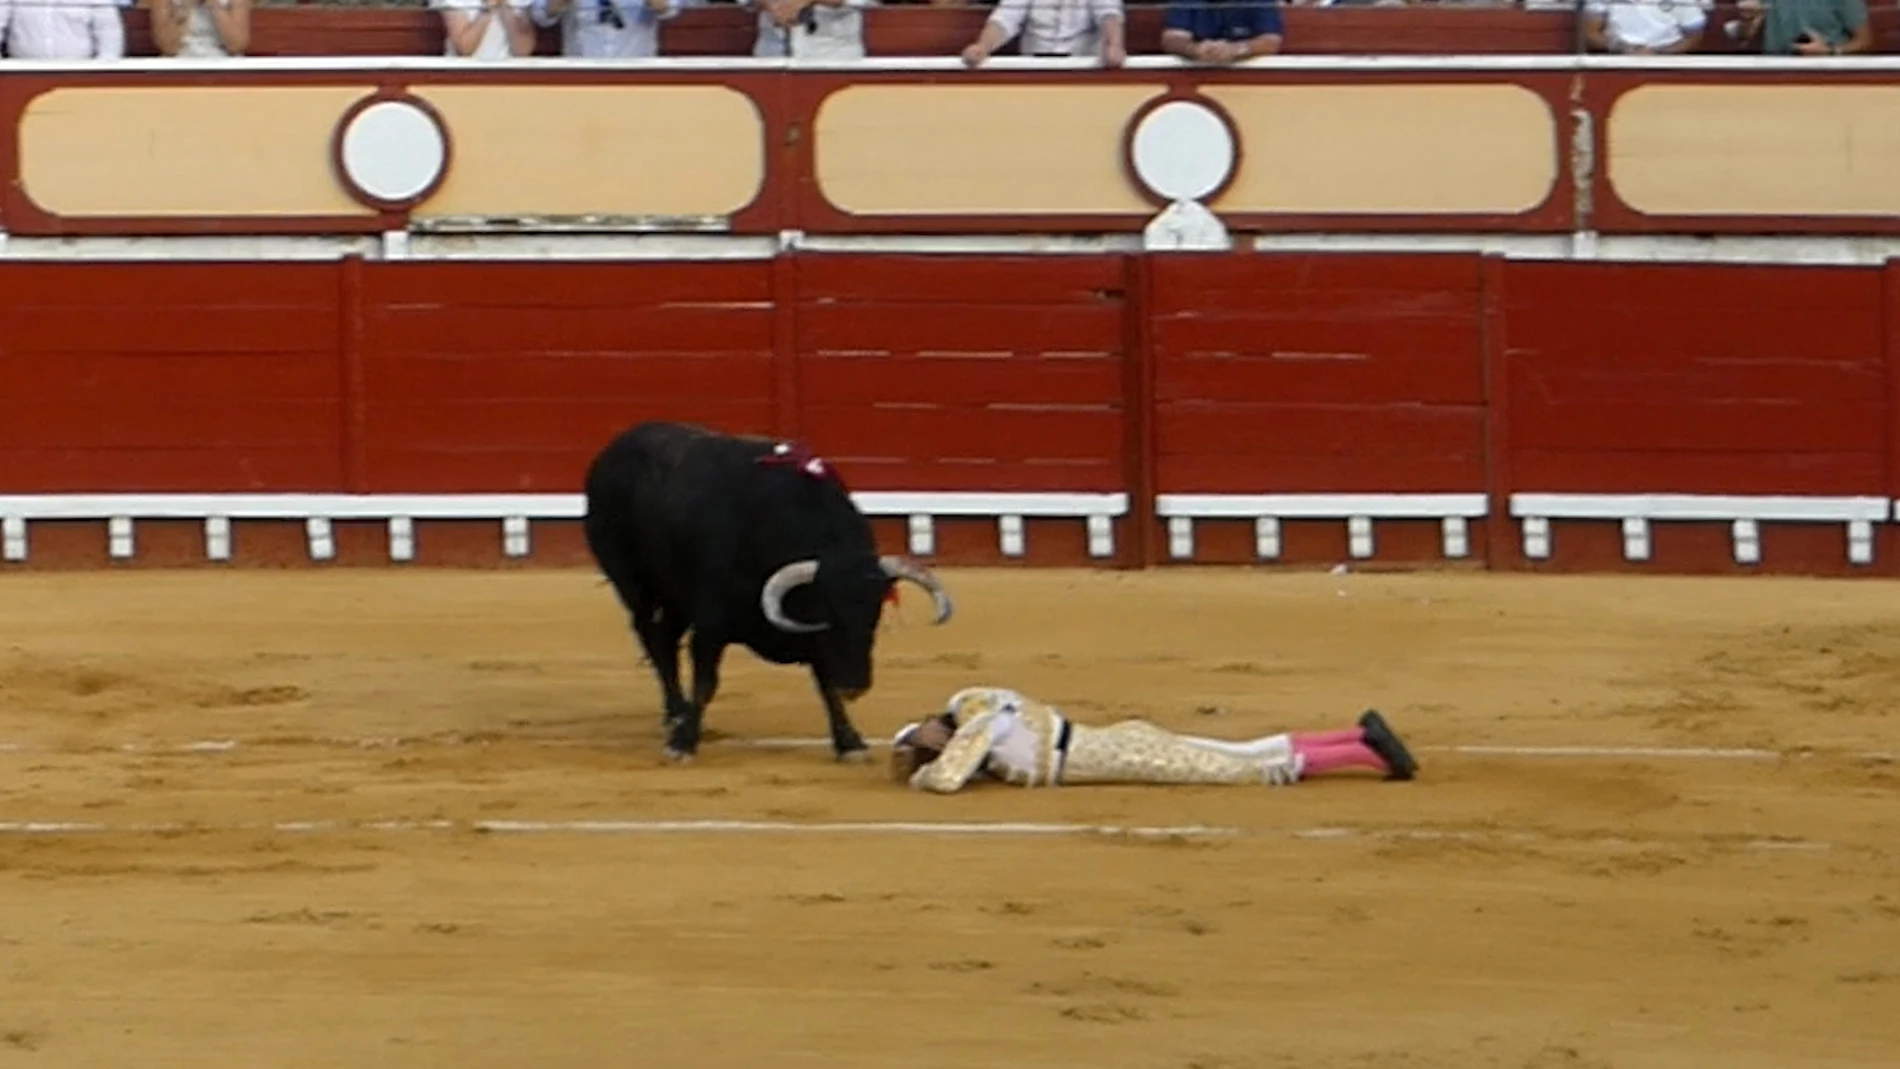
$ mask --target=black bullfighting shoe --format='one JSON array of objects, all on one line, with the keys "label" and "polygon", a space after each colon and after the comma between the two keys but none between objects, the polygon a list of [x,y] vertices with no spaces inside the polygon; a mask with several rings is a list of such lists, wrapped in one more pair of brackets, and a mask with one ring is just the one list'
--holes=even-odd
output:
[{"label": "black bullfighting shoe", "polygon": [[1364,733],[1364,740],[1367,746],[1380,756],[1389,766],[1388,780],[1408,781],[1414,778],[1419,766],[1404,744],[1378,711],[1368,710],[1359,718],[1359,725]]}]

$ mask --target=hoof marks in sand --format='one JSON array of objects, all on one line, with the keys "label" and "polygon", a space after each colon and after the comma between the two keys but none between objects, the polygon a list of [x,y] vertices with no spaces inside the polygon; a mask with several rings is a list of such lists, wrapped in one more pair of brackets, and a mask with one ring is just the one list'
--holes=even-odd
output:
[{"label": "hoof marks in sand", "polygon": [[38,1032],[22,1029],[14,1029],[0,1032],[0,1045],[28,1052],[38,1051],[44,1042],[44,1036]]}]

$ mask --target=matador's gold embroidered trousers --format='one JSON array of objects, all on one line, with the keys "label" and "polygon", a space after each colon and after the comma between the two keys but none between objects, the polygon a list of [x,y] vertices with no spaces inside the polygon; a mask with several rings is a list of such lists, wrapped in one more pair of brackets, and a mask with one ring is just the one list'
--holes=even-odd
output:
[{"label": "matador's gold embroidered trousers", "polygon": [[1176,734],[1144,721],[1130,720],[1099,728],[1075,724],[1059,782],[1063,784],[1166,784],[1177,785],[1292,784],[1299,779],[1301,762],[1295,756],[1289,736],[1282,734],[1248,742],[1231,742]]}]

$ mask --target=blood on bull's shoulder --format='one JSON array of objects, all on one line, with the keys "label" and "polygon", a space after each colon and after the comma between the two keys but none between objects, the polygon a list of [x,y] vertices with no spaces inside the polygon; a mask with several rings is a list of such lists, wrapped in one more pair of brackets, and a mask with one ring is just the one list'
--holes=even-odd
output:
[{"label": "blood on bull's shoulder", "polygon": [[836,486],[839,490],[849,494],[842,478],[831,464],[802,445],[792,442],[778,442],[768,454],[759,458],[757,462],[763,466],[783,468],[797,471],[809,478]]}]

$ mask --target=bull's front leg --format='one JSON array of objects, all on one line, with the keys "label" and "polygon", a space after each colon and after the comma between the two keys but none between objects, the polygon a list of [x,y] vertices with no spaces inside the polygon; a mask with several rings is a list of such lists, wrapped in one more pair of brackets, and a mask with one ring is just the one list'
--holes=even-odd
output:
[{"label": "bull's front leg", "polygon": [[670,728],[666,753],[668,758],[675,761],[686,761],[696,755],[701,738],[704,713],[718,691],[720,667],[726,642],[722,634],[709,630],[695,630],[691,640],[691,652],[693,675],[693,694],[683,715],[673,720]]},{"label": "bull's front leg", "polygon": [[816,686],[825,706],[831,741],[837,761],[851,763],[867,763],[870,759],[867,745],[848,715],[845,702],[832,685],[822,670],[814,667],[813,675]]}]

